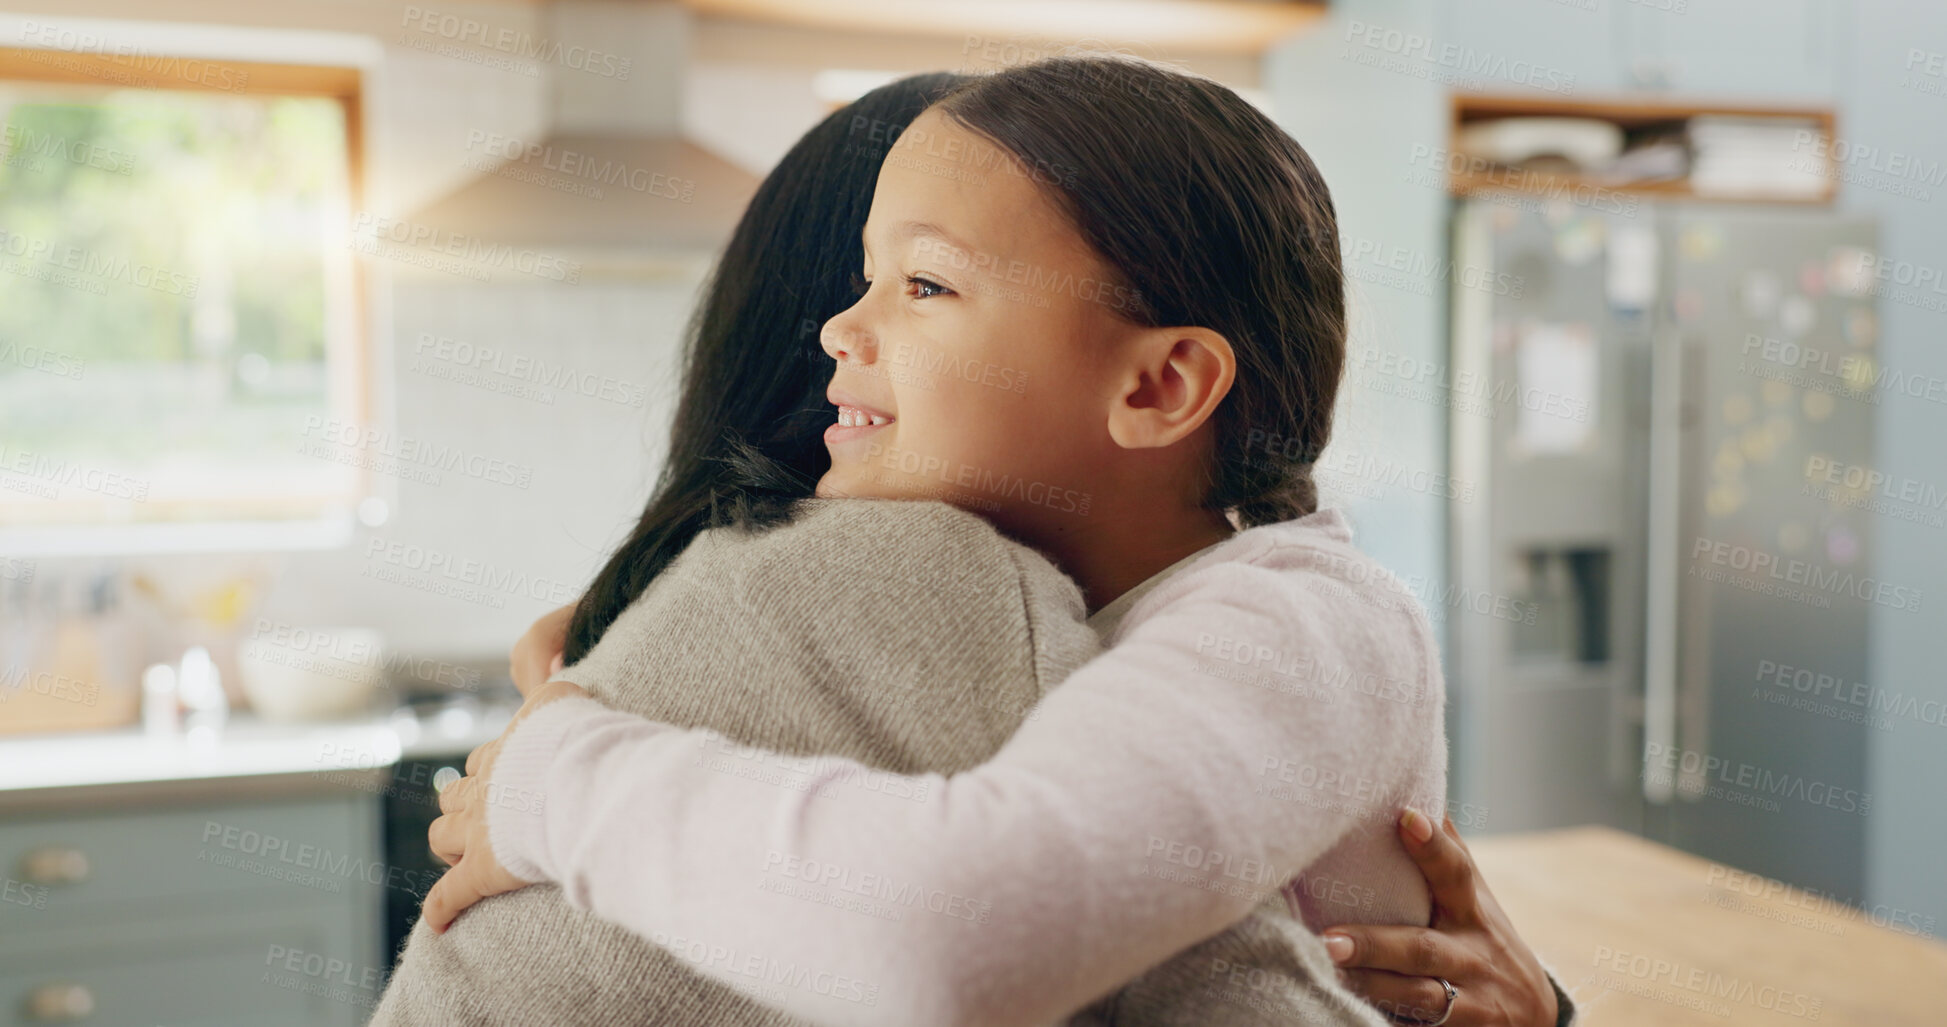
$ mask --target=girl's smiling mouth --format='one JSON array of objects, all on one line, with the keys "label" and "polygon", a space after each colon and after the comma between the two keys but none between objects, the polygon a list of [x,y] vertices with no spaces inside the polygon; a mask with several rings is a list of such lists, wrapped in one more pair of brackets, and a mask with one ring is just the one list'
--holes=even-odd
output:
[{"label": "girl's smiling mouth", "polygon": [[895,422],[896,418],[885,412],[859,404],[852,397],[831,393],[827,398],[837,409],[837,420],[824,432],[824,439],[829,445],[863,437]]}]

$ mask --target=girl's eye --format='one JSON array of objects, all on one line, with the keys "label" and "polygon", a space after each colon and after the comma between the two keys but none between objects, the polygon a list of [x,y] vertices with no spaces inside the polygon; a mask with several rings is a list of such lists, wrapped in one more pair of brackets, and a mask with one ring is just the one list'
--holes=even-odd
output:
[{"label": "girl's eye", "polygon": [[919,276],[906,276],[906,283],[914,290],[913,295],[917,298],[930,298],[936,296],[952,294],[952,290],[938,283]]},{"label": "girl's eye", "polygon": [[863,297],[869,289],[871,281],[855,270],[850,275],[850,284],[855,296]]}]

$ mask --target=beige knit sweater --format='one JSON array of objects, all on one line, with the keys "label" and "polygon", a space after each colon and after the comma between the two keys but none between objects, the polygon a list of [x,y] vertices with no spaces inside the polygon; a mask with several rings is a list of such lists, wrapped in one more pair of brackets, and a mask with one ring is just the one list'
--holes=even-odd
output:
[{"label": "beige knit sweater", "polygon": [[[562,674],[617,710],[722,735],[725,744],[698,757],[720,761],[726,772],[768,776],[785,785],[808,778],[814,761],[752,762],[749,746],[802,757],[831,753],[896,773],[953,772],[978,766],[1001,747],[1040,697],[1098,650],[1078,588],[1040,555],[1005,539],[975,516],[935,502],[807,501],[792,524],[761,533],[722,528],[702,534],[613,625],[586,658]],[[479,903],[441,937],[420,926],[411,934],[375,1016],[373,1025],[528,1024],[785,1025],[799,1022],[690,969],[682,956],[570,906],[554,885],[540,885]],[[1340,988],[1320,942],[1291,916],[1275,891],[1250,919],[1168,961],[1073,1019],[1087,1025],[1383,1024],[1382,1018]],[[979,930],[978,908],[935,912],[894,883],[860,904],[860,915],[903,917],[973,914],[967,929]],[[773,854],[756,885],[828,903],[860,900],[807,882],[783,854]],[[931,688],[947,681],[985,681],[980,690]]]}]

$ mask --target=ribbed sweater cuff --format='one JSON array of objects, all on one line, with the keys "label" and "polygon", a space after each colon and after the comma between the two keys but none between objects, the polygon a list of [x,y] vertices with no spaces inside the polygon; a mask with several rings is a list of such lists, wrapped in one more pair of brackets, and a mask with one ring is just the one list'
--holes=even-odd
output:
[{"label": "ribbed sweater cuff", "polygon": [[496,858],[509,873],[530,883],[554,880],[548,856],[545,817],[547,811],[546,774],[559,753],[564,738],[585,718],[606,712],[606,708],[592,699],[568,698],[549,703],[525,717],[505,742],[490,771],[488,820],[489,838]]}]

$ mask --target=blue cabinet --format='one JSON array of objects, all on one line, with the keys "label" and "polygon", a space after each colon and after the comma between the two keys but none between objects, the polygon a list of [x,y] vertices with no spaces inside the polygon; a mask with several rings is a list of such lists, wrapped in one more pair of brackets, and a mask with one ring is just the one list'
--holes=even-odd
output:
[{"label": "blue cabinet", "polygon": [[1524,83],[1540,74],[1573,80],[1569,98],[1647,94],[1695,99],[1779,102],[1830,101],[1837,96],[1839,68],[1850,30],[1847,5],[1830,0],[1448,0],[1441,13],[1438,43],[1447,47],[1452,67],[1466,74],[1454,89],[1546,95],[1550,92]]},{"label": "blue cabinet", "polygon": [[0,825],[0,1027],[50,1023],[348,1026],[364,1023],[382,988],[389,955],[381,949],[381,905],[390,875],[382,861],[376,800],[370,795],[352,794],[141,809],[127,808],[12,816]]}]

